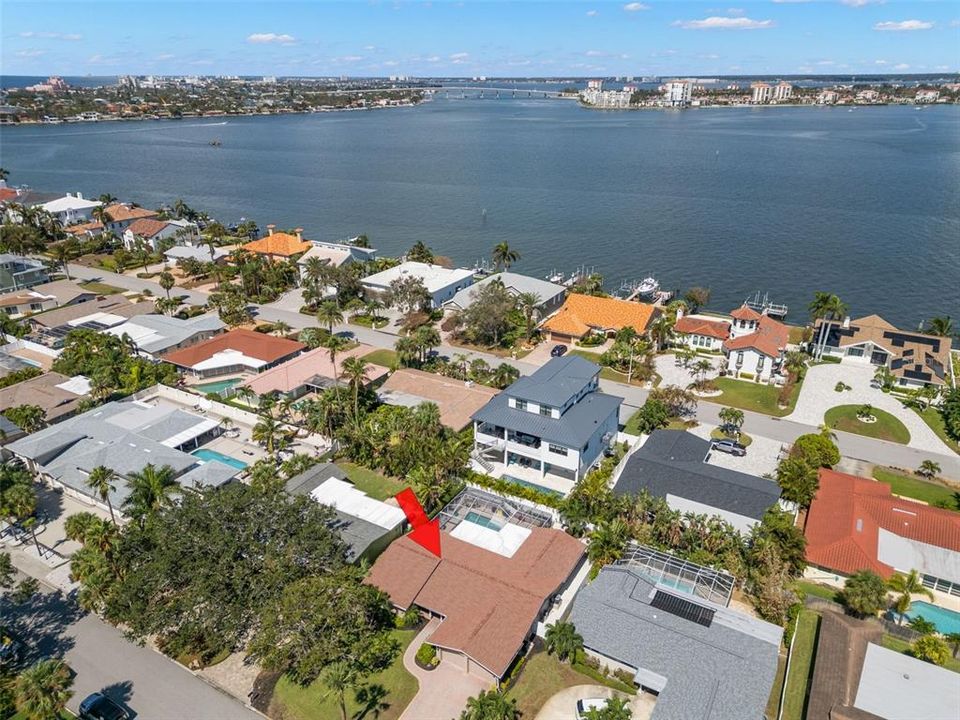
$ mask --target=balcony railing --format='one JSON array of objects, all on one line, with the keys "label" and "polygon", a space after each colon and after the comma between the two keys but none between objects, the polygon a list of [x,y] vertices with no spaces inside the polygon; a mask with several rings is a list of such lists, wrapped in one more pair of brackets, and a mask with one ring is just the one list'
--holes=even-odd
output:
[{"label": "balcony railing", "polygon": [[507,436],[508,441],[531,448],[538,448],[541,446],[541,442],[540,438],[515,432],[510,432]]}]

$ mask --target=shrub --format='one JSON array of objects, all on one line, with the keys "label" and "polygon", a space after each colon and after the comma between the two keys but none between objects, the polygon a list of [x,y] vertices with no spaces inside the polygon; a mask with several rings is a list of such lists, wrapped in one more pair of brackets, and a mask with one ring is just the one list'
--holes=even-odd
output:
[{"label": "shrub", "polygon": [[601,345],[605,342],[606,338],[602,335],[598,333],[591,333],[578,340],[576,345],[583,347],[595,347]]},{"label": "shrub", "polygon": [[423,643],[418,650],[415,657],[418,663],[426,667],[435,666],[438,662],[437,657],[436,648],[428,643]]},{"label": "shrub", "polygon": [[834,388],[835,393],[836,392],[842,392],[846,390],[848,386],[842,381],[838,381],[840,382],[837,382]]},{"label": "shrub", "polygon": [[404,629],[416,627],[421,622],[421,615],[413,606],[403,613],[396,616],[395,623],[396,627],[400,629]]},{"label": "shrub", "polygon": [[616,669],[613,673],[614,677],[623,682],[627,684],[634,684],[634,674],[627,671],[623,669]]},{"label": "shrub", "polygon": [[837,364],[841,363],[841,359],[842,358],[828,355],[821,356],[820,362],[833,363],[837,363]]},{"label": "shrub", "polygon": [[919,659],[940,666],[944,665],[950,657],[950,651],[946,642],[940,638],[934,635],[928,635],[918,639],[913,646],[913,655]]},{"label": "shrub", "polygon": [[755,379],[755,375],[753,373],[741,372],[738,377],[741,379],[747,380],[751,380]]}]

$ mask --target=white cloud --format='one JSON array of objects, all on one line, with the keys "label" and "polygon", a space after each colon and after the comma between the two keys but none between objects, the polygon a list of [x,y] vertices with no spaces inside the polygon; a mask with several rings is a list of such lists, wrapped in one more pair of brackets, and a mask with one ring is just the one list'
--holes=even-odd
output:
[{"label": "white cloud", "polygon": [[162,61],[172,59],[176,56],[175,55],[170,53],[164,53],[157,56],[155,60]]},{"label": "white cloud", "polygon": [[66,33],[41,31],[37,32],[32,31],[20,32],[19,36],[23,38],[49,39],[69,41],[78,41],[82,39],[82,35],[74,33]]},{"label": "white cloud", "polygon": [[433,63],[439,62],[442,59],[438,56],[434,55],[435,56],[430,56],[424,59],[428,62]]},{"label": "white cloud", "polygon": [[815,63],[819,66],[831,66],[835,64],[835,62],[831,60],[822,60]]},{"label": "white cloud", "polygon": [[889,65],[888,61],[880,59],[874,61],[874,64],[880,66]]},{"label": "white cloud", "polygon": [[364,56],[354,55],[349,55],[345,56],[334,58],[334,62],[343,63],[353,63],[358,62],[364,59]]},{"label": "white cloud", "polygon": [[377,49],[376,46],[372,45],[367,45],[363,47],[364,50],[369,52],[373,51]]},{"label": "white cloud", "polygon": [[30,58],[39,57],[45,54],[45,51],[39,50],[23,50],[15,53],[16,57],[25,58]]},{"label": "white cloud", "polygon": [[254,33],[247,36],[246,41],[252,44],[269,44],[273,43],[287,45],[295,43],[296,39],[292,36],[288,34],[280,34],[272,33]]},{"label": "white cloud", "polygon": [[598,11],[596,10],[590,10],[585,13],[589,17],[593,17],[598,15]]},{"label": "white cloud", "polygon": [[460,52],[452,54],[449,56],[451,60],[461,60],[465,59],[469,57],[469,53],[465,52]]},{"label": "white cloud", "polygon": [[394,67],[400,65],[399,61],[393,60],[388,60],[383,62],[383,66]]},{"label": "white cloud", "polygon": [[602,51],[596,50],[589,50],[584,53],[586,57],[602,57],[606,54]]},{"label": "white cloud", "polygon": [[841,3],[848,6],[858,8],[873,4],[884,4],[886,0],[840,0]]},{"label": "white cloud", "polygon": [[774,20],[756,20],[745,17],[733,17],[713,16],[701,20],[675,21],[672,25],[691,30],[748,30],[767,29],[775,26]]},{"label": "white cloud", "polygon": [[641,11],[649,9],[649,5],[639,2],[631,2],[623,6],[623,9],[628,12],[634,12]]},{"label": "white cloud", "polygon": [[913,20],[877,22],[872,28],[877,31],[914,31],[927,30],[932,28],[934,24],[931,22],[912,19]]},{"label": "white cloud", "polygon": [[910,65],[905,63],[901,63],[894,66],[893,69],[902,71],[910,69]]}]

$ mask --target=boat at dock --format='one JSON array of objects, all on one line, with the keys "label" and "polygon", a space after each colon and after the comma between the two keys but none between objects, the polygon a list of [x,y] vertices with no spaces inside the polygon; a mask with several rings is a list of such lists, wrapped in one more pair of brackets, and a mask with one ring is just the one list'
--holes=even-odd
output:
[{"label": "boat at dock", "polygon": [[766,292],[761,296],[758,290],[752,298],[748,297],[744,302],[744,305],[758,312],[775,318],[782,319],[787,315],[788,309],[787,305],[772,302]]},{"label": "boat at dock", "polygon": [[660,293],[660,285],[659,281],[652,277],[647,277],[640,280],[628,281],[624,281],[614,296],[622,299],[631,300],[640,300],[651,301],[657,299]]}]

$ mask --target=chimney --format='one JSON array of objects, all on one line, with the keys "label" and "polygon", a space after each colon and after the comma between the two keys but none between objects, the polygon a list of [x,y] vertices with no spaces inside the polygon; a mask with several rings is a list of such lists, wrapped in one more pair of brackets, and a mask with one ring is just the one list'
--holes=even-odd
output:
[{"label": "chimney", "polygon": [[296,236],[298,240],[302,240],[302,238],[303,228],[296,228],[295,231]]},{"label": "chimney", "polygon": [[267,225],[268,235],[273,235],[275,228],[275,224],[269,224]]},{"label": "chimney", "polygon": [[82,200],[83,198],[82,193],[78,191],[77,193],[76,191],[76,198]]},{"label": "chimney", "polygon": [[676,314],[676,320],[677,320],[681,319],[684,315],[683,307],[678,304]]},{"label": "chimney", "polygon": [[845,329],[849,329],[850,325],[851,319],[849,315],[846,315],[841,326]]}]

